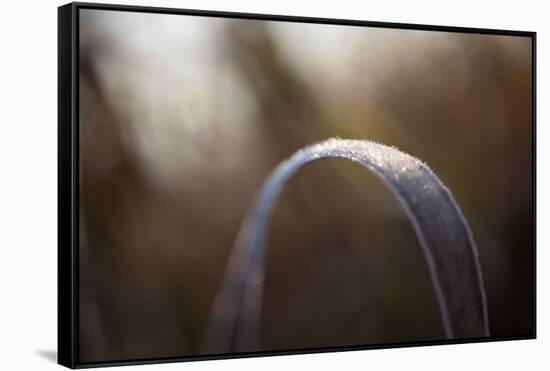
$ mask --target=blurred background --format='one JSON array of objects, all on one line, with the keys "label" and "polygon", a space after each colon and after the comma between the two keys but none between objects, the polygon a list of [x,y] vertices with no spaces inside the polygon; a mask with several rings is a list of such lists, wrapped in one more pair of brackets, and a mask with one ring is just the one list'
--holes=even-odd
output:
[{"label": "blurred background", "polygon": [[[532,82],[530,38],[452,33],[92,10],[80,10],[80,360],[84,362],[197,355],[212,303],[241,222],[265,178],[278,163],[303,146],[332,137],[369,139],[396,146],[426,162],[451,190],[471,227],[478,248],[486,286],[492,336],[522,336],[534,333],[533,303]],[[427,268],[410,222],[385,185],[358,165],[340,160],[328,160],[308,166],[290,180],[277,205],[271,221],[262,320],[261,350],[276,350],[443,339],[443,331]]]}]

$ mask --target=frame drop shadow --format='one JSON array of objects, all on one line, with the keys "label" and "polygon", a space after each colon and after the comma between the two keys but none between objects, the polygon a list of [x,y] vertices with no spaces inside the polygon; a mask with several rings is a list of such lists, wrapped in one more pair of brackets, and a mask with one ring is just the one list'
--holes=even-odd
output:
[{"label": "frame drop shadow", "polygon": [[36,353],[45,359],[51,362],[56,363],[57,363],[57,351],[55,350],[37,350]]}]

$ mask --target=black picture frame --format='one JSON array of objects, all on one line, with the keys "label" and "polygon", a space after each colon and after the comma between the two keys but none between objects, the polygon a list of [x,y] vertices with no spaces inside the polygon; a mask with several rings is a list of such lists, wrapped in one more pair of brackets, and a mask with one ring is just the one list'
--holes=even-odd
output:
[{"label": "black picture frame", "polygon": [[[161,363],[296,354],[407,347],[530,339],[536,339],[536,76],[536,32],[396,23],[259,14],[167,8],[75,2],[58,7],[58,363],[69,368],[78,368]],[[530,38],[532,43],[532,152],[533,174],[533,234],[534,238],[533,285],[534,289],[533,306],[533,333],[529,336],[427,341],[415,342],[318,348],[282,351],[267,351],[200,356],[190,356],[163,358],[148,358],[128,360],[113,360],[89,363],[80,362],[78,353],[79,345],[79,242],[79,105],[79,13],[81,9],[111,10],[131,12],[202,16],[272,21],[372,27],[396,29],[435,31],[495,35],[517,36]]]}]

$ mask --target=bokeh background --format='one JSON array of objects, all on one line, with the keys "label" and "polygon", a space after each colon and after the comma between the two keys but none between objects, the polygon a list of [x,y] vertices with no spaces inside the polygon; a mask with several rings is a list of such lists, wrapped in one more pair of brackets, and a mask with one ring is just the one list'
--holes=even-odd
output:
[{"label": "bokeh background", "polygon": [[[533,303],[532,84],[531,38],[440,32],[92,10],[80,10],[80,360],[84,362],[198,355],[213,299],[241,222],[264,179],[278,163],[303,146],[332,137],[368,139],[395,146],[425,161],[452,191],[470,225],[478,247],[486,286],[492,336],[526,336],[534,333]],[[328,160],[308,166],[289,181],[273,213],[269,240],[262,323],[261,350],[278,350],[443,339],[443,331],[427,268],[409,221],[395,199],[379,180],[357,165],[339,160]]]}]

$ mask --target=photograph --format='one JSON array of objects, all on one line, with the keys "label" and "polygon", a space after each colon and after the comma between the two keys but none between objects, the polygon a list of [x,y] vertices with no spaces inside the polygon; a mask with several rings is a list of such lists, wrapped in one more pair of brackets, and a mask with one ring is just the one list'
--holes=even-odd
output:
[{"label": "photograph", "polygon": [[1,51],[0,172],[0,371],[49,371],[92,368],[134,371],[288,371],[295,370],[546,371],[550,346],[548,289],[550,228],[546,227],[550,205],[550,135],[548,93],[550,89],[550,24],[544,2],[402,0],[314,2],[290,0],[128,0],[113,2],[8,1],[0,14]]},{"label": "photograph", "polygon": [[115,362],[329,351],[506,339],[526,339],[535,337],[534,215],[534,36],[531,32],[466,29],[222,13],[172,11],[80,5],[76,8],[77,126],[74,133],[76,253],[76,351],[79,365]]}]

